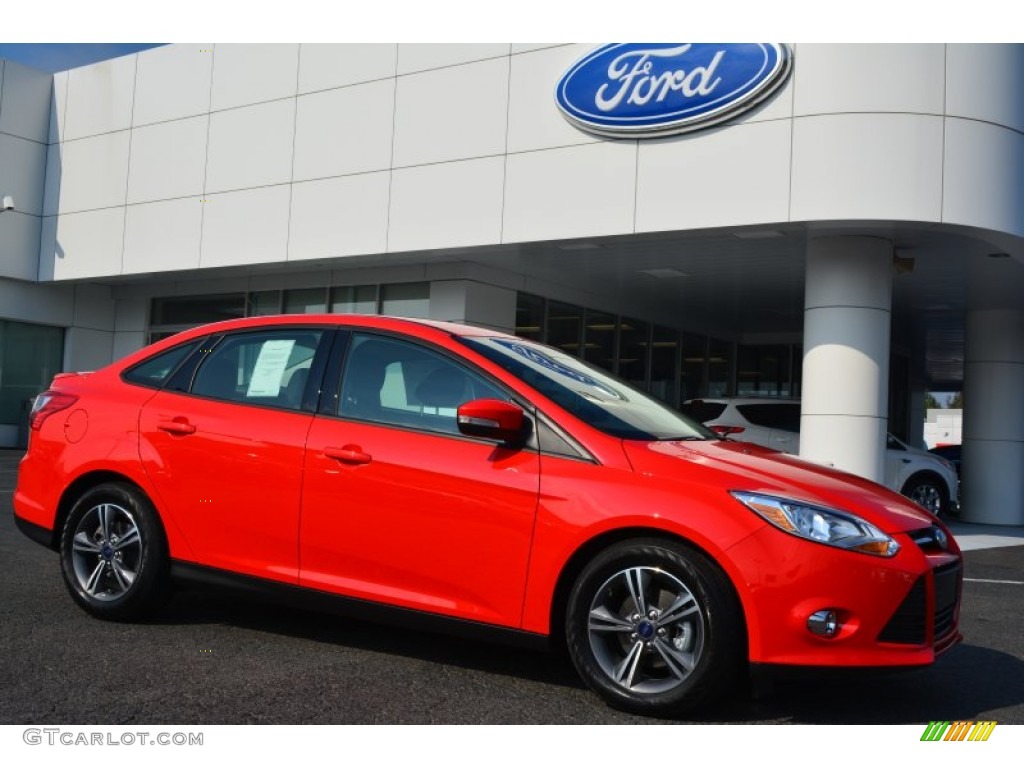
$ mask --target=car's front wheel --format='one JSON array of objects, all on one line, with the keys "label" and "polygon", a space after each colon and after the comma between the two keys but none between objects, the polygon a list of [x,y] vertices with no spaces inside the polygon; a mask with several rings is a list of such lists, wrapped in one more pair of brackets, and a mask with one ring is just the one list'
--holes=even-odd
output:
[{"label": "car's front wheel", "polygon": [[936,476],[928,473],[921,473],[911,477],[905,484],[901,492],[905,496],[916,503],[937,518],[948,511],[949,497],[944,483]]},{"label": "car's front wheel", "polygon": [[723,572],[705,556],[683,544],[655,539],[637,539],[618,543],[603,552],[583,569],[569,597],[566,618],[566,641],[573,662],[584,681],[613,706],[637,713],[671,716],[691,711],[730,689],[743,659],[743,633],[739,605]]},{"label": "car's front wheel", "polygon": [[100,618],[125,621],[143,618],[162,603],[168,592],[168,560],[165,536],[156,512],[147,498],[135,487],[121,483],[106,483],[88,490],[75,502],[64,525],[60,545],[62,572],[65,583],[73,599],[88,612]]}]

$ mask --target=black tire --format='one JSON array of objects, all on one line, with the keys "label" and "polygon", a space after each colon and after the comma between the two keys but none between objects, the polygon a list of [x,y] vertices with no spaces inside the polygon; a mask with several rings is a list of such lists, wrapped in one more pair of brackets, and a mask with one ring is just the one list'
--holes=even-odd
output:
[{"label": "black tire", "polygon": [[939,476],[925,472],[913,475],[905,484],[901,490],[902,494],[916,503],[937,518],[946,515],[949,510],[949,494],[945,484]]},{"label": "black tire", "polygon": [[106,483],[88,490],[76,501],[65,522],[60,543],[61,567],[65,584],[76,603],[95,617],[116,621],[131,621],[145,618],[162,605],[169,593],[169,561],[165,535],[156,511],[143,493],[133,486],[120,483]]},{"label": "black tire", "polygon": [[[732,691],[746,654],[740,605],[725,574],[704,555],[682,544],[659,539],[634,539],[615,544],[592,560],[580,574],[570,594],[566,612],[566,644],[573,663],[586,684],[616,708],[645,715],[680,716]],[[631,593],[640,593],[640,611]]]}]

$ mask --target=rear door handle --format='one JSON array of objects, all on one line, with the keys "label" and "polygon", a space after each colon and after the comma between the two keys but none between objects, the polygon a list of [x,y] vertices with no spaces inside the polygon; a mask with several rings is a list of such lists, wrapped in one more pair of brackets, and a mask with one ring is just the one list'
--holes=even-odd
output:
[{"label": "rear door handle", "polygon": [[157,428],[170,434],[183,435],[193,434],[196,430],[196,426],[189,424],[184,418],[180,417],[178,419],[170,420],[162,420],[157,423]]},{"label": "rear door handle", "polygon": [[328,457],[346,464],[366,464],[372,461],[372,456],[362,451],[360,447],[355,445],[347,445],[341,448],[331,447],[326,447],[323,452]]}]

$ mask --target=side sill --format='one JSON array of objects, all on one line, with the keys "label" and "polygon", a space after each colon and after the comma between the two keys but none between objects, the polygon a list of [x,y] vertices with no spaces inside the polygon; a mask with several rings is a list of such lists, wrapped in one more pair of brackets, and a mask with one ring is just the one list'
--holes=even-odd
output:
[{"label": "side sill", "polygon": [[16,525],[21,532],[30,539],[48,549],[55,550],[54,541],[54,534],[51,530],[28,521],[20,517],[15,512],[14,517]]},{"label": "side sill", "polygon": [[541,651],[550,651],[550,636],[520,630],[403,608],[231,572],[181,561],[171,561],[171,578],[182,586],[210,588],[284,604],[301,609],[344,616],[367,622],[391,625],[413,630],[441,634]]}]

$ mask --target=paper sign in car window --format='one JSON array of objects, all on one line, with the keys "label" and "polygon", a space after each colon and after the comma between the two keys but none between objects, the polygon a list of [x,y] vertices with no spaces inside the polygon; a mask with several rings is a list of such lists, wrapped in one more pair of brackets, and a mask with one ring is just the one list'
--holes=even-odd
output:
[{"label": "paper sign in car window", "polygon": [[271,340],[264,343],[260,350],[247,391],[247,397],[276,397],[280,391],[283,377],[295,343],[295,340]]}]

